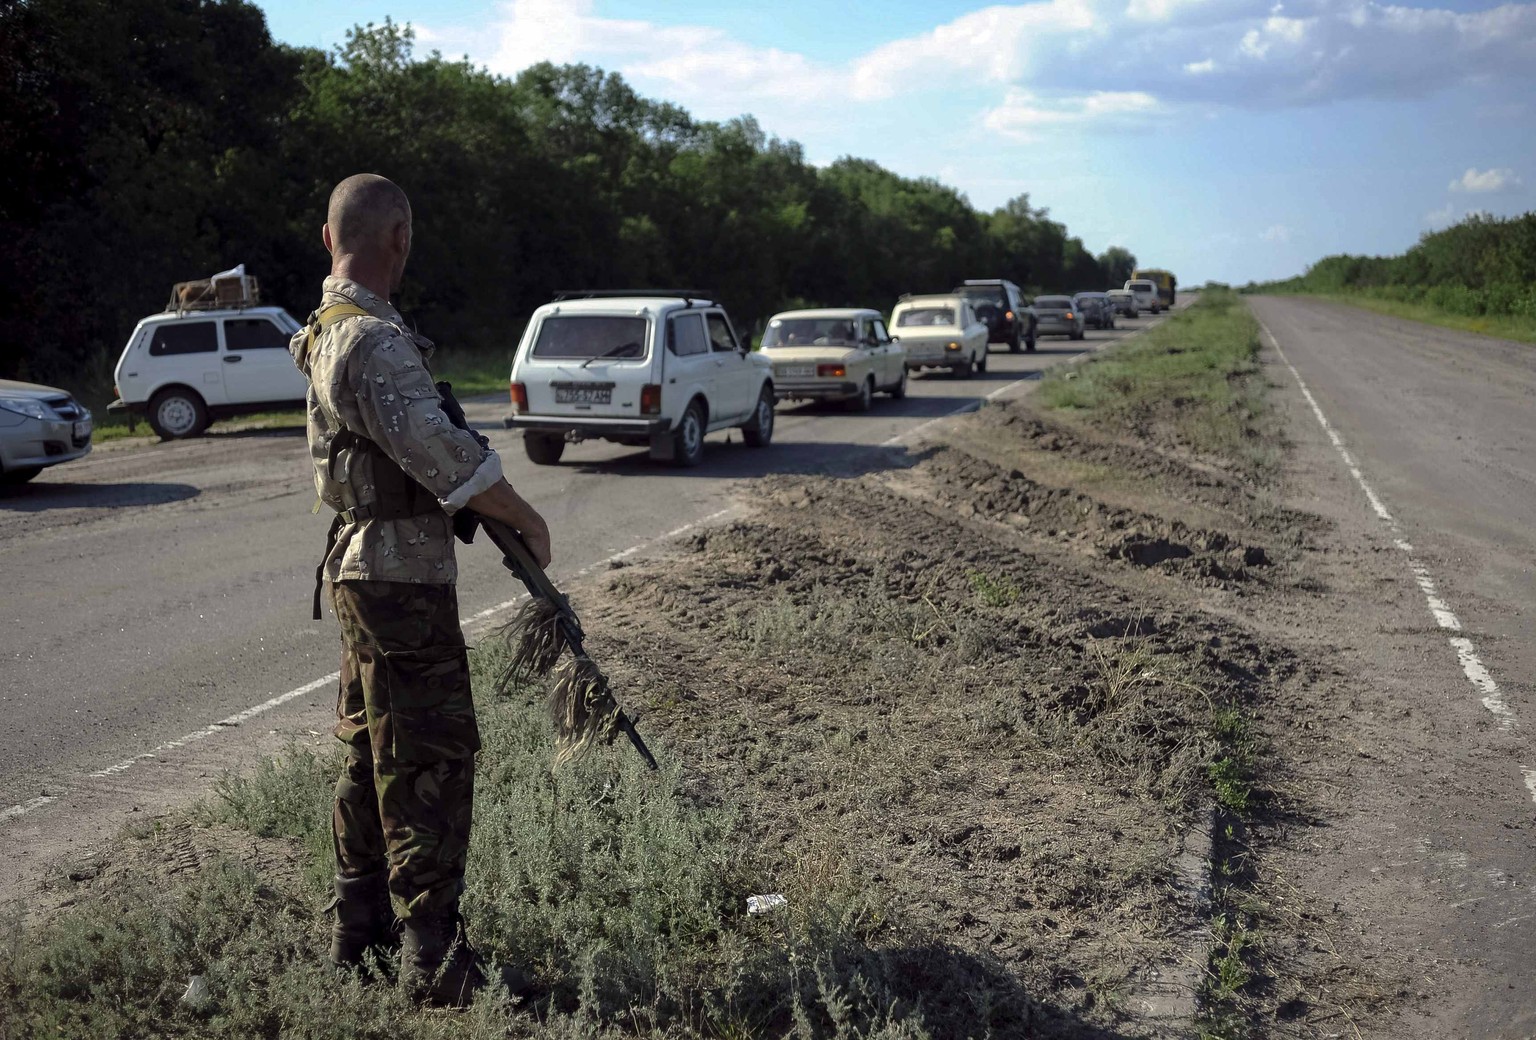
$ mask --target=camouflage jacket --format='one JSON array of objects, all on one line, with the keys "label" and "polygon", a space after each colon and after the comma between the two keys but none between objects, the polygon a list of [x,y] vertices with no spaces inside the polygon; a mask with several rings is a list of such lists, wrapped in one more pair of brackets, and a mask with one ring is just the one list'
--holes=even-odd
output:
[{"label": "camouflage jacket", "polygon": [[[311,344],[304,329],[293,337],[289,349],[310,383],[307,395],[307,435],[319,498],[337,513],[350,504],[373,504],[373,460],[366,451],[342,450],[331,473],[327,461],[333,438],[344,428],[373,442],[439,501],[444,511],[401,519],[369,519],[342,525],[335,545],[324,564],[328,581],[355,579],[423,583],[453,583],[457,577],[450,515],[503,477],[498,455],[452,425],[439,407],[439,398],[427,364],[434,348],[430,341],[407,330],[398,312],[385,300],[351,280],[328,277],[319,309],[346,302],[367,310],[368,316],[348,316],[318,333]],[[353,490],[355,501],[343,504],[343,485]]]}]

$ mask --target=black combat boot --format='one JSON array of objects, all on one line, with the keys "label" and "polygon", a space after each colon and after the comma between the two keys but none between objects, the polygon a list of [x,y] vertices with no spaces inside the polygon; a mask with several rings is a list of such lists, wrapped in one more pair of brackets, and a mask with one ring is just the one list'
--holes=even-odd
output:
[{"label": "black combat boot", "polygon": [[371,948],[389,948],[399,944],[398,924],[389,899],[386,872],[380,871],[358,878],[335,878],[335,898],[326,909],[335,913],[329,959],[338,967],[351,969],[363,966],[365,953]]},{"label": "black combat boot", "polygon": [[424,915],[416,915],[403,921],[400,977],[413,1001],[441,1007],[463,1008],[469,1006],[475,993],[486,986],[487,980],[478,957],[470,946],[456,906]]}]

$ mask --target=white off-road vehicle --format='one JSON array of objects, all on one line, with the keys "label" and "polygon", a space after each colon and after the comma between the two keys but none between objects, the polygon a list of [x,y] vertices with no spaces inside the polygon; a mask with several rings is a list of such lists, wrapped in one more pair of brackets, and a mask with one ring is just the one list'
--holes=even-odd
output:
[{"label": "white off-road vehicle", "polygon": [[512,413],[505,418],[507,428],[522,430],[526,454],[536,465],[558,464],[566,444],[593,438],[648,448],[652,458],[690,467],[702,461],[706,433],[739,427],[748,446],[761,447],[770,443],[774,425],[775,394],[771,362],[739,339],[725,310],[702,290],[634,291],[565,292],[535,311],[518,346],[510,374]]},{"label": "white off-road vehicle", "polygon": [[232,273],[207,280],[177,284],[165,311],[139,321],[119,358],[114,375],[117,396],[107,410],[145,416],[156,434],[167,440],[190,437],[201,433],[213,419],[258,412],[304,408],[308,382],[288,353],[288,342],[301,325],[281,307],[260,305],[254,278]]}]

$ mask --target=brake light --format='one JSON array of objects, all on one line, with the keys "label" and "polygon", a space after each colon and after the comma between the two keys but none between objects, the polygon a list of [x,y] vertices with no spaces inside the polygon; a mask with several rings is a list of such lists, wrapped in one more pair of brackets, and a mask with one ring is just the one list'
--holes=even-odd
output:
[{"label": "brake light", "polygon": [[946,350],[951,351],[958,351],[962,348],[958,342],[949,342],[946,346]]},{"label": "brake light", "polygon": [[822,364],[817,366],[817,373],[818,377],[827,378],[842,378],[846,376],[846,366],[837,364]]},{"label": "brake light", "polygon": [[1073,320],[1074,316],[1073,312],[1067,311],[1065,314],[1065,318],[1068,320]]},{"label": "brake light", "polygon": [[528,411],[528,401],[526,387],[523,383],[514,382],[510,383],[510,398],[514,413],[523,414]]},{"label": "brake light", "polygon": [[640,410],[642,415],[660,415],[662,408],[662,387],[657,384],[646,384],[642,386],[640,397]]},{"label": "brake light", "polygon": [[1015,318],[1014,312],[1010,310],[1005,312],[1005,319],[1011,321]]}]

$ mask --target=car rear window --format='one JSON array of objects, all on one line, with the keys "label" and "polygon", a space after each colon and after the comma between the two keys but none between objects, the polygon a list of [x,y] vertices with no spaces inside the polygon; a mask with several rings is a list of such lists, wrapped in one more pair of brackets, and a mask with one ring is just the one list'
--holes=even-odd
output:
[{"label": "car rear window", "polygon": [[536,357],[561,358],[638,358],[644,355],[647,323],[644,317],[584,315],[556,315],[544,319],[531,353]]},{"label": "car rear window", "polygon": [[763,348],[816,345],[833,345],[846,346],[856,344],[856,322],[850,318],[788,318],[771,320],[762,340]]},{"label": "car rear window", "polygon": [[896,320],[897,327],[939,326],[951,326],[955,324],[955,312],[953,308],[943,307],[916,307],[903,311]]},{"label": "car rear window", "polygon": [[217,351],[217,336],[215,322],[210,321],[158,325],[153,333],[148,351],[151,356],[182,355]]},{"label": "car rear window", "polygon": [[1007,299],[1001,288],[971,288],[963,291],[961,295],[978,305],[990,305],[1001,310],[1007,310]]},{"label": "car rear window", "polygon": [[1037,309],[1058,310],[1066,310],[1071,308],[1072,304],[1070,300],[1060,299],[1037,299],[1035,304]]}]

